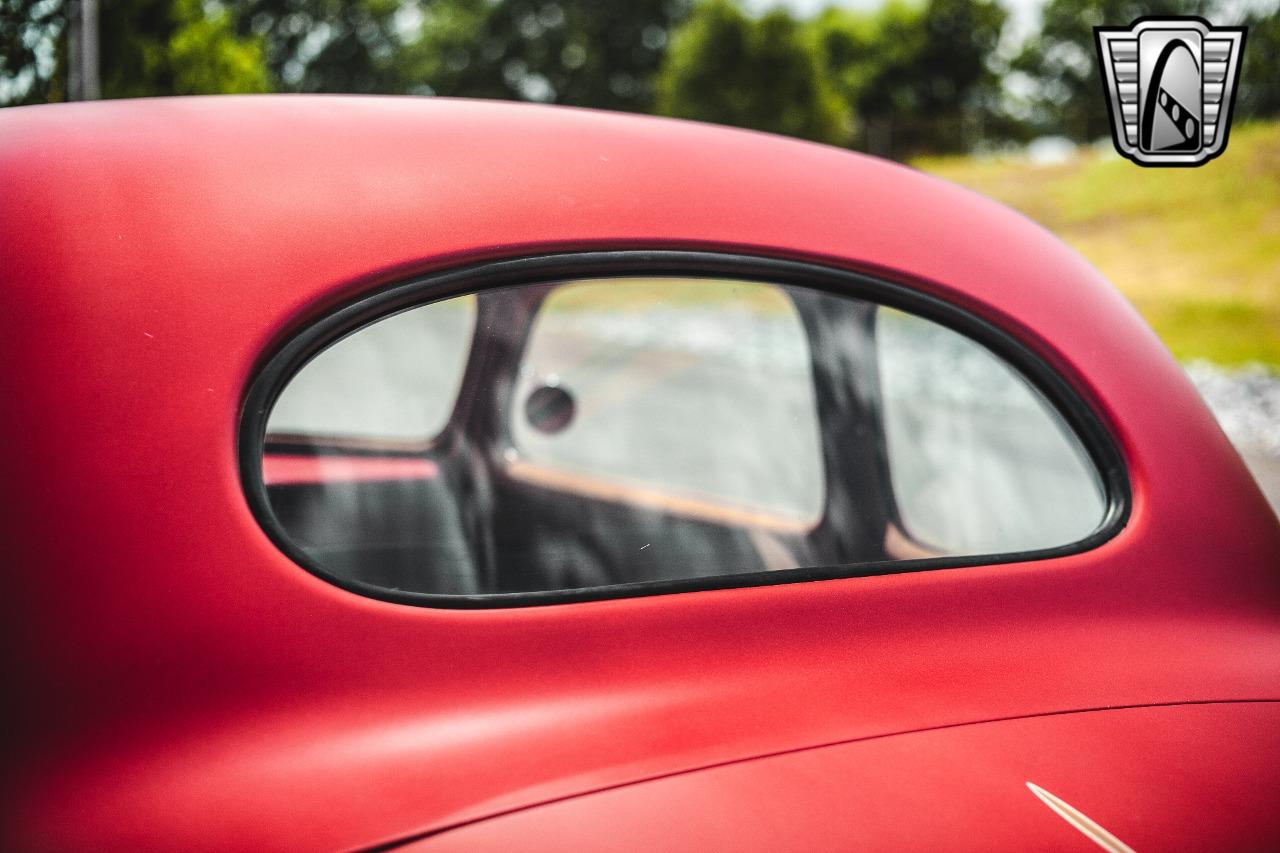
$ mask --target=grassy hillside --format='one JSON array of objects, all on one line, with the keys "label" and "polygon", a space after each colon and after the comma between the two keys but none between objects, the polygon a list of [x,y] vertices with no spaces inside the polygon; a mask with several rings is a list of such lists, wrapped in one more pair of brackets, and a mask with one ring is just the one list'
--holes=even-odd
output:
[{"label": "grassy hillside", "polygon": [[1138,167],[1112,153],[1085,152],[1065,163],[1043,166],[1015,159],[949,158],[921,160],[915,166],[972,188],[1012,206],[1054,231],[1091,261],[1122,290],[1181,360],[1203,358],[1226,366],[1258,362],[1280,371],[1280,124],[1258,124],[1234,128],[1226,154],[1196,169],[1150,169]]}]

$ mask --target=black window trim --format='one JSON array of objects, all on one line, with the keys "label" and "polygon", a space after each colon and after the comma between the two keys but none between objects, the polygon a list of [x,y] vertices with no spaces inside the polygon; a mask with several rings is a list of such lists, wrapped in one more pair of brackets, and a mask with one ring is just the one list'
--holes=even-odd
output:
[{"label": "black window trim", "polygon": [[[291,331],[261,362],[248,387],[241,411],[237,448],[242,485],[251,512],[273,543],[289,558],[319,578],[351,592],[388,602],[452,609],[487,609],[544,605],[871,576],[1046,560],[1091,551],[1113,538],[1126,525],[1131,511],[1131,492],[1125,461],[1102,417],[1043,357],[1008,331],[965,308],[906,285],[854,271],[808,262],[753,255],[702,251],[633,249],[546,254],[488,261],[439,271],[365,292]],[[500,287],[592,278],[636,277],[641,275],[729,278],[814,289],[896,308],[940,324],[987,347],[1027,378],[1065,420],[1082,444],[1104,487],[1106,507],[1100,526],[1081,540],[1052,548],[982,555],[883,561],[561,590],[465,595],[422,593],[388,589],[335,575],[320,566],[291,541],[272,511],[261,469],[268,416],[283,387],[315,355],[337,341],[390,314],[445,299]]]}]

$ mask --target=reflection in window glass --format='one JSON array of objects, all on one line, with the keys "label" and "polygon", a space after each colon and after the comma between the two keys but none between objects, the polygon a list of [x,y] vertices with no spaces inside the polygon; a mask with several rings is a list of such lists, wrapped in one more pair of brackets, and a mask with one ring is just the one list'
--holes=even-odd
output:
[{"label": "reflection in window glass", "polygon": [[899,515],[909,535],[929,548],[952,555],[1025,551],[1062,545],[1084,538],[1097,527],[1105,509],[1101,481],[1079,442],[1058,414],[1032,385],[984,347],[942,326],[899,311],[881,307],[876,328],[887,453]]},{"label": "reflection in window glass", "polygon": [[550,432],[536,428],[521,409],[514,410],[511,424],[515,447],[523,461],[623,486],[647,487],[680,496],[780,514],[784,518],[814,523],[821,514],[824,484],[808,339],[794,307],[780,287],[742,282],[640,279],[585,282],[561,286],[546,299],[535,321],[520,369],[516,397],[523,401],[537,388],[551,383],[572,397],[577,410],[565,430]]},{"label": "reflection in window glass", "polygon": [[475,321],[475,298],[470,296],[426,305],[385,318],[336,343],[312,359],[287,385],[271,413],[268,433],[410,440],[427,440],[438,433],[449,417],[460,385]]}]

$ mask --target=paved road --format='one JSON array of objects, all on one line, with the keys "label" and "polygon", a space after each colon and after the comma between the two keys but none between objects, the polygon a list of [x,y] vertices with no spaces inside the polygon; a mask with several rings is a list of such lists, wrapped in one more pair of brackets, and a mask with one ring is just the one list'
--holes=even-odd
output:
[{"label": "paved road", "polygon": [[1241,454],[1278,516],[1280,516],[1280,455],[1275,455],[1265,451],[1246,446],[1240,448]]}]

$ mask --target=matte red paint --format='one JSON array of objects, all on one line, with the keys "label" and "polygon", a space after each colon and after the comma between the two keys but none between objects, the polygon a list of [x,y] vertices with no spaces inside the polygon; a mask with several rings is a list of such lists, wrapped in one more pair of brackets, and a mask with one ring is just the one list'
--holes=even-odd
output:
[{"label": "matte red paint", "polygon": [[[4,621],[10,684],[2,847],[32,848],[328,849],[373,844],[607,787],[776,752],[956,724],[1111,706],[1280,699],[1280,526],[1229,443],[1174,361],[1133,311],[1085,262],[1032,223],[974,194],[907,169],[835,149],[696,124],[550,108],[417,99],[276,97],[161,100],[25,108],[0,112],[0,258],[7,312],[0,348],[3,532],[8,568]],[[626,247],[723,249],[868,270],[958,303],[1004,327],[1058,368],[1110,425],[1130,468],[1134,513],[1120,535],[1089,553],[1031,563],[511,610],[444,611],[371,601],[318,580],[278,552],[249,513],[236,472],[236,421],[244,389],[271,348],[328,306],[399,277],[476,260],[561,250]],[[1211,721],[1187,734],[1188,772],[1211,787],[1273,771],[1220,743],[1248,712],[1217,704],[1196,712]],[[1132,755],[1131,731],[1119,723],[1097,746],[1096,777],[1077,806],[1107,825],[1108,795],[1127,803],[1131,784],[1105,759]],[[982,775],[973,787],[941,781],[969,749],[955,739],[920,766],[956,797],[1023,780]],[[839,749],[864,790],[901,781],[878,753]],[[976,807],[947,825],[980,838],[992,816]],[[1229,813],[1205,814],[1202,838],[1226,837]],[[900,821],[929,821],[902,798],[884,801]],[[1047,810],[1023,790],[1007,793],[1019,810]],[[1071,802],[1076,790],[1049,777],[1033,780]],[[1065,733],[1035,729],[1057,751],[1072,743]],[[692,790],[716,797],[712,776]]]},{"label": "matte red paint", "polygon": [[1099,850],[1087,838],[1031,794],[1028,780],[1060,797],[1134,850],[1274,850],[1276,838],[1275,758],[1280,749],[1280,703],[1238,703],[1221,705],[1175,705],[1025,718],[888,737],[746,761],[592,794],[472,825],[408,846],[415,853],[508,851],[516,838],[522,851],[731,851],[770,853],[835,850],[884,851]]}]

